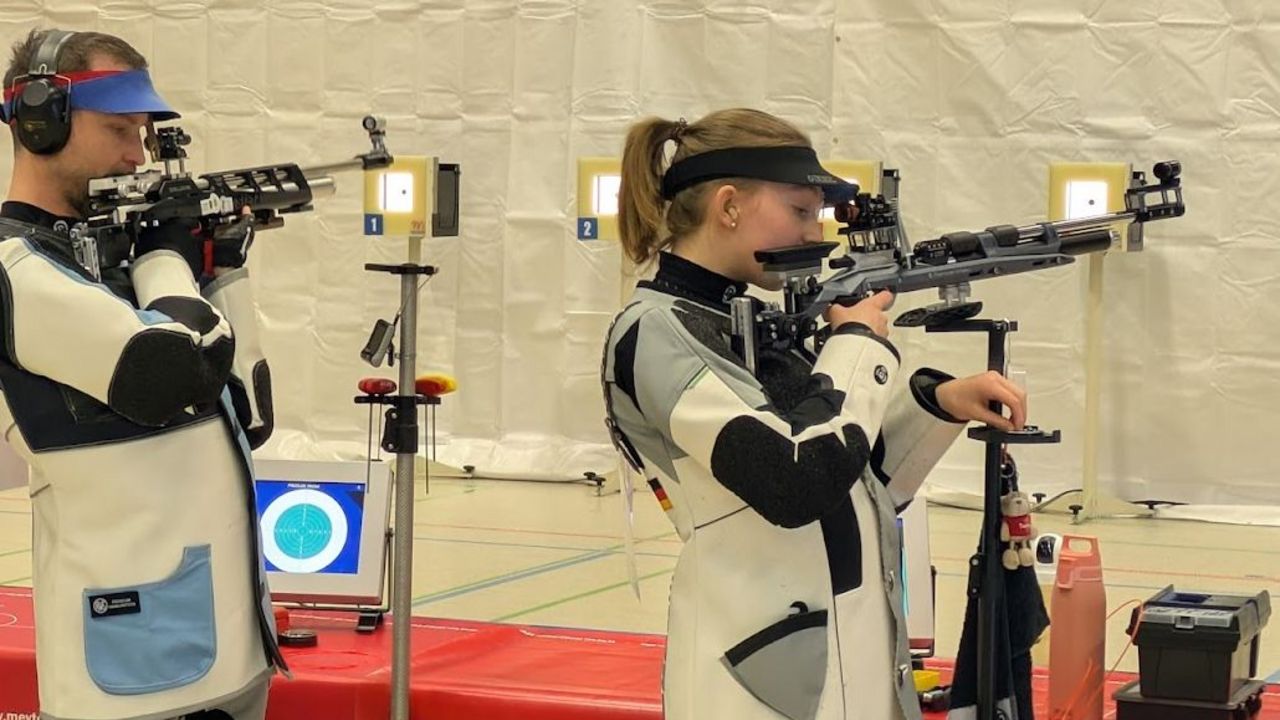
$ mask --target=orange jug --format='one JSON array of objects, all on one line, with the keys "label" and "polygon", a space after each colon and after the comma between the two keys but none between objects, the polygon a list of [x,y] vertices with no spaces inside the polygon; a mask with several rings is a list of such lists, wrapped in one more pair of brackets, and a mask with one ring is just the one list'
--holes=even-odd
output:
[{"label": "orange jug", "polygon": [[1051,617],[1049,659],[1049,720],[1102,720],[1104,701],[1106,599],[1098,541],[1095,537],[1063,535],[1051,602]]}]

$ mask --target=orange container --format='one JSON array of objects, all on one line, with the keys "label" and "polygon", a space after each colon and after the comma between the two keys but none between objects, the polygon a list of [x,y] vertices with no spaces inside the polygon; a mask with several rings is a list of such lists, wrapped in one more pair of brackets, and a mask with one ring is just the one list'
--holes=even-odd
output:
[{"label": "orange container", "polygon": [[273,605],[274,616],[277,633],[282,633],[290,629],[290,610],[286,607],[278,605]]},{"label": "orange container", "polygon": [[1064,535],[1051,601],[1051,617],[1049,659],[1049,720],[1102,720],[1104,700],[1104,674],[1106,627],[1106,600],[1099,546],[1096,537]]}]

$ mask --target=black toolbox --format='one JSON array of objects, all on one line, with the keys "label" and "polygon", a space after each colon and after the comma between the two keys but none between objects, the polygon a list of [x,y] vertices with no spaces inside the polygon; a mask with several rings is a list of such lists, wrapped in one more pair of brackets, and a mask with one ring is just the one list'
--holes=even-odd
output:
[{"label": "black toolbox", "polygon": [[1180,700],[1222,704],[1229,703],[1256,673],[1260,633],[1270,617],[1269,595],[1265,590],[1252,597],[1178,591],[1170,585],[1132,613],[1128,631],[1139,651],[1140,689],[1143,700]]}]

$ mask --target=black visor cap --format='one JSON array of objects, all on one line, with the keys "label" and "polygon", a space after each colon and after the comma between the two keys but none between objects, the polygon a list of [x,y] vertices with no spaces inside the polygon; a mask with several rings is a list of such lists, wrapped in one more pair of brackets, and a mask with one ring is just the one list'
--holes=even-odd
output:
[{"label": "black visor cap", "polygon": [[825,205],[832,205],[851,202],[860,190],[857,185],[840,179],[821,166],[814,150],[810,146],[727,148],[693,155],[672,164],[663,177],[663,197],[669,200],[684,189],[709,180],[738,177],[805,186],[817,187],[823,194]]}]

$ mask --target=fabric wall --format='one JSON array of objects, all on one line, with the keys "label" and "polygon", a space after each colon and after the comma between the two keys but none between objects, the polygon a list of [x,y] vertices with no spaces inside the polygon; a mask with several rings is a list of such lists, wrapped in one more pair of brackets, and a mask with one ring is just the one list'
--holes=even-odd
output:
[{"label": "fabric wall", "polygon": [[[463,235],[427,242],[425,256],[442,270],[422,291],[419,369],[453,372],[461,387],[441,408],[441,459],[495,470],[574,474],[614,467],[603,429],[598,374],[601,339],[619,302],[620,252],[610,243],[578,241],[574,233],[576,157],[619,154],[627,125],[645,114],[693,118],[724,106],[757,106],[798,123],[825,157],[878,158],[902,170],[906,227],[916,241],[945,231],[1042,220],[1047,206],[1047,166],[1053,160],[1183,161],[1188,216],[1150,227],[1145,253],[1107,257],[1101,482],[1110,494],[1220,505],[1280,504],[1270,445],[1280,398],[1280,244],[1280,157],[1280,5],[1256,0],[1125,3],[1101,0],[661,2],[456,0],[385,2],[219,0],[159,3],[100,0],[0,7],[0,40],[12,41],[36,25],[102,30],[122,35],[151,59],[158,88],[184,115],[196,171],[292,160],[304,164],[338,160],[363,150],[362,114],[386,115],[392,152],[433,155],[462,164]],[[374,319],[395,314],[398,281],[362,271],[363,263],[403,260],[405,243],[361,236],[360,178],[338,177],[339,196],[259,239],[251,261],[276,386],[278,431],[267,452],[302,457],[350,455],[364,451],[366,410],[351,403],[357,378],[374,372],[357,357]],[[1019,319],[1011,354],[1028,373],[1033,423],[1064,431],[1064,443],[1019,454],[1026,487],[1050,493],[1078,486],[1082,463],[1084,272],[1077,266],[974,287],[992,315]],[[982,369],[983,345],[977,338],[928,336],[898,328],[893,336],[909,359],[961,374]],[[962,439],[932,478],[939,489],[979,489],[980,446]],[[922,293],[899,303],[902,310],[933,299]]]}]

